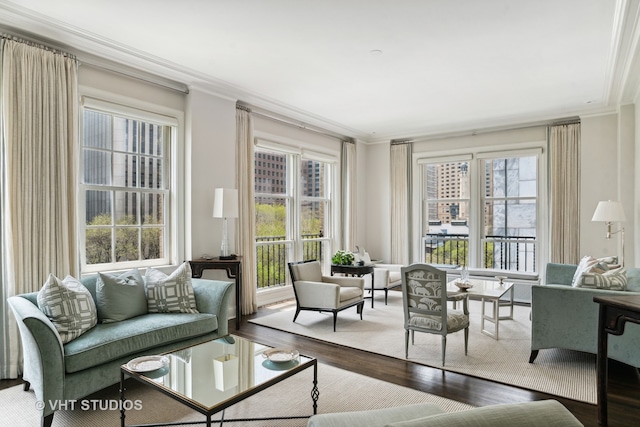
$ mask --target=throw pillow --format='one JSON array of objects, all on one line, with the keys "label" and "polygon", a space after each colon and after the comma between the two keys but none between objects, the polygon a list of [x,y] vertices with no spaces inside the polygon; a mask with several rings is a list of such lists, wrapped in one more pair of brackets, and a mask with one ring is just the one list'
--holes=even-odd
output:
[{"label": "throw pillow", "polygon": [[89,290],[78,280],[69,275],[63,281],[51,274],[37,295],[38,308],[51,320],[57,331],[63,344],[70,342],[92,328],[97,324],[97,311],[94,300]]},{"label": "throw pillow", "polygon": [[167,313],[171,312],[194,313],[198,313],[195,298],[191,281],[191,270],[189,262],[185,262],[169,276],[158,270],[151,268],[147,269],[145,276],[145,282],[148,308],[148,312],[153,313]]},{"label": "throw pillow", "polygon": [[103,323],[111,323],[142,315],[147,313],[147,301],[143,277],[137,269],[134,269],[119,275],[111,275],[98,273],[96,284],[96,293],[98,316],[99,320]]},{"label": "throw pillow", "polygon": [[578,287],[581,281],[582,275],[586,272],[590,270],[593,266],[598,264],[598,260],[590,256],[584,256],[581,260],[574,274],[572,281],[572,287]]},{"label": "throw pillow", "polygon": [[628,279],[624,268],[619,268],[614,270],[609,270],[603,273],[593,272],[594,271],[585,272],[582,276],[578,287],[604,289],[626,291]]}]

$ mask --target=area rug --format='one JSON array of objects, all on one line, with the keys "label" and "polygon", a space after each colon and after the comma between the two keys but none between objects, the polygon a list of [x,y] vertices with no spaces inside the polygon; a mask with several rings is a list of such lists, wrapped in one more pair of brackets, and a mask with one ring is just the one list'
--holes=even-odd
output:
[{"label": "area rug", "polygon": [[[480,333],[481,302],[473,299],[469,303],[471,323],[469,337],[468,355],[464,356],[464,332],[449,334],[447,340],[445,370],[460,373],[589,403],[596,404],[596,355],[558,349],[541,350],[534,364],[528,363],[530,352],[530,308],[525,306],[514,306],[514,319],[499,321],[499,341]],[[288,332],[371,352],[405,359],[402,299],[401,292],[389,292],[389,303],[385,306],[382,299],[377,299],[374,310],[366,303],[362,321],[353,308],[338,313],[337,330],[333,332],[332,313],[302,311],[294,324],[295,304],[289,305],[273,314],[251,320],[250,322]],[[409,361],[441,369],[441,337],[433,334],[415,333],[415,345],[409,347]]]},{"label": "area rug", "polygon": [[[418,403],[434,403],[447,412],[453,412],[471,409],[470,405],[382,381],[319,363],[318,368],[318,384],[319,390],[318,413],[331,413],[400,406]],[[227,409],[225,419],[308,415],[312,413],[312,401],[310,395],[313,377],[312,369],[307,369]],[[204,421],[203,416],[162,394],[136,382],[132,382],[128,387],[126,397],[136,404],[136,410],[126,411],[126,424]],[[119,409],[93,410],[93,406],[107,408],[118,403],[118,387],[111,387],[87,398],[86,403],[77,402],[74,410],[60,410],[54,416],[53,427],[113,427],[121,425]],[[0,391],[0,413],[2,417],[2,425],[17,427],[39,425],[40,419],[35,408],[37,402],[33,391],[25,392],[20,385]],[[306,419],[230,423],[231,426],[275,426],[289,427],[306,426]]]}]

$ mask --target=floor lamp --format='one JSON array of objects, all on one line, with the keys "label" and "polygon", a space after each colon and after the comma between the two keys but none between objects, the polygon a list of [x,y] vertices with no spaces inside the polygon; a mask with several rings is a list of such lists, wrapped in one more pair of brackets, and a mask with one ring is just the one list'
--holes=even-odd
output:
[{"label": "floor lamp", "polygon": [[621,202],[614,201],[608,200],[610,201],[601,201],[599,202],[592,218],[592,221],[605,222],[607,226],[607,233],[606,238],[610,239],[613,234],[621,233],[622,253],[620,263],[624,267],[624,227],[616,231],[611,232],[612,222],[622,222],[626,221],[626,218],[623,207]]},{"label": "floor lamp", "polygon": [[214,197],[213,218],[223,218],[223,234],[222,238],[220,259],[234,259],[237,257],[229,253],[228,231],[227,218],[238,218],[238,193],[237,189],[216,188],[215,191]]}]

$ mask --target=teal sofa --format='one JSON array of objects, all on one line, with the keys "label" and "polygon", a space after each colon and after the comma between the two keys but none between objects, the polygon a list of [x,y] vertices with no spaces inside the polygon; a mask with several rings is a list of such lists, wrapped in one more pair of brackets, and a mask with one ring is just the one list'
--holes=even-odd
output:
[{"label": "teal sofa", "polygon": [[[626,291],[572,287],[571,284],[577,265],[550,263],[546,266],[545,285],[533,285],[531,291],[531,353],[529,362],[534,363],[540,349],[559,348],[597,354],[598,320],[599,305],[592,300],[594,296],[640,295],[640,268],[626,268],[628,282]],[[640,367],[640,325],[627,323],[624,334],[620,336],[610,335],[608,339],[608,357],[632,366]]]},{"label": "teal sofa", "polygon": [[475,408],[463,411],[446,413],[437,405],[427,403],[365,411],[313,415],[308,421],[307,427],[467,427],[471,426],[478,427],[561,427],[584,426],[563,405],[553,399],[542,401],[497,405]]},{"label": "teal sofa", "polygon": [[[77,400],[120,381],[120,366],[139,356],[160,354],[228,335],[228,305],[233,286],[232,282],[192,279],[198,313],[150,313],[113,323],[100,323],[77,338],[63,345],[54,326],[37,306],[37,292],[10,297],[8,301],[18,323],[23,349],[25,391],[33,387],[37,400],[44,403],[41,413],[43,427],[51,426],[55,409],[52,405],[64,401]],[[81,280],[96,301],[96,275]]]}]

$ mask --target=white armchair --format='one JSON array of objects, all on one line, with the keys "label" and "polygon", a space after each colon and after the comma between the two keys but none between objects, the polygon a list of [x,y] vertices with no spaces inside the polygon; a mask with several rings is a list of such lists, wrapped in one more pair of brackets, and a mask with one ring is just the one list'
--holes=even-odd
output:
[{"label": "white armchair", "polygon": [[333,329],[336,330],[337,313],[342,310],[356,306],[361,319],[364,305],[364,278],[323,276],[319,261],[312,260],[302,262],[288,263],[289,270],[293,284],[296,301],[296,312],[292,321],[295,322],[301,310],[320,311],[331,311],[333,315]]},{"label": "white armchair", "polygon": [[367,276],[367,281],[365,284],[365,290],[369,290],[374,298],[375,290],[383,290],[385,295],[385,306],[388,302],[388,290],[396,288],[400,288],[402,283],[401,272],[403,265],[397,264],[375,264],[374,269],[374,279],[373,288],[371,288],[371,276]]}]

